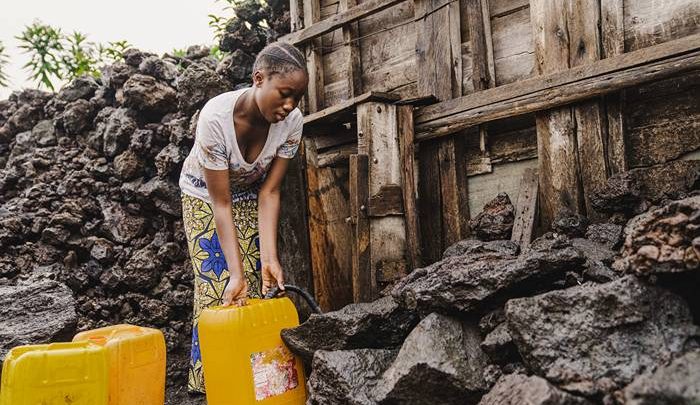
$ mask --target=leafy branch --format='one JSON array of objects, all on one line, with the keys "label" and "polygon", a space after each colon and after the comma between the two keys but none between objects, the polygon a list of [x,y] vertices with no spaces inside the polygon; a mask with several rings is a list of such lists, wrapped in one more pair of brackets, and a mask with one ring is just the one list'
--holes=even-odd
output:
[{"label": "leafy branch", "polygon": [[39,88],[43,83],[48,89],[55,90],[51,78],[62,79],[63,77],[61,71],[61,54],[64,50],[61,31],[36,20],[32,25],[25,27],[25,31],[21,35],[16,37],[21,43],[20,48],[26,53],[30,53],[30,60],[22,67],[30,69],[32,73],[31,78],[39,81]]},{"label": "leafy branch", "polygon": [[9,79],[5,71],[5,69],[9,63],[9,58],[5,52],[6,50],[4,45],[0,40],[0,87],[7,87],[9,83]]}]

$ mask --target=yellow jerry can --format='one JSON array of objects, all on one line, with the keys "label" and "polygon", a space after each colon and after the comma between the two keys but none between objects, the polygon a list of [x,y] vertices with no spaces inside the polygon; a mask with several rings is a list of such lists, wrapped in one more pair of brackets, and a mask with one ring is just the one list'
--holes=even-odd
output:
[{"label": "yellow jerry can", "polygon": [[88,341],[104,347],[107,351],[109,364],[109,405],[163,405],[165,395],[166,349],[164,337],[161,330],[125,324],[121,324],[82,332],[74,336],[73,342]]},{"label": "yellow jerry can", "polygon": [[107,351],[103,347],[87,342],[76,343],[57,343],[40,345],[20,346],[11,349],[4,360],[2,374],[2,386],[0,390],[0,405],[108,405],[108,370]]},{"label": "yellow jerry can", "polygon": [[247,405],[251,404],[270,405],[304,404],[306,397],[305,379],[302,364],[299,358],[291,353],[281,340],[280,333],[282,329],[297,326],[299,322],[297,311],[290,298],[285,297],[269,299],[249,299],[247,305],[240,307],[230,307],[216,306],[203,310],[198,321],[200,348],[202,359],[205,386],[208,405]]}]

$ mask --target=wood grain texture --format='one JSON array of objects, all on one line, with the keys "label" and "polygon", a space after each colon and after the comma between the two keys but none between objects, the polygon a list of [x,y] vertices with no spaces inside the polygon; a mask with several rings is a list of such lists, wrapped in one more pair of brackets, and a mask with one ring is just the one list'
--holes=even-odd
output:
[{"label": "wood grain texture", "polygon": [[397,127],[399,139],[400,157],[400,164],[402,171],[402,191],[406,236],[406,246],[409,269],[414,269],[422,266],[422,257],[420,241],[420,219],[418,214],[417,199],[417,187],[416,189],[417,178],[414,169],[416,164],[415,153],[413,117],[413,105],[397,106],[397,116],[398,122]]},{"label": "wood grain texture", "polygon": [[511,240],[519,244],[521,249],[527,247],[531,242],[536,224],[537,203],[538,193],[538,175],[536,169],[526,169],[522,177],[516,204],[516,213],[511,238]]},{"label": "wood grain texture", "polygon": [[367,155],[352,154],[350,158],[350,189],[351,222],[353,229],[352,260],[352,278],[353,302],[369,302],[372,297],[372,281],[370,232],[367,206],[368,202],[369,167]]}]

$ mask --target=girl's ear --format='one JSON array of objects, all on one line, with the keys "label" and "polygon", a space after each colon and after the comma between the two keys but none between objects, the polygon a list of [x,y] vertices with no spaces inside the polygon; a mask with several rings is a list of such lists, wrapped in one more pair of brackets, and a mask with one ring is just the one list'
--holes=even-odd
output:
[{"label": "girl's ear", "polygon": [[261,87],[264,80],[265,76],[260,70],[258,70],[253,73],[253,82],[254,86],[259,87]]}]

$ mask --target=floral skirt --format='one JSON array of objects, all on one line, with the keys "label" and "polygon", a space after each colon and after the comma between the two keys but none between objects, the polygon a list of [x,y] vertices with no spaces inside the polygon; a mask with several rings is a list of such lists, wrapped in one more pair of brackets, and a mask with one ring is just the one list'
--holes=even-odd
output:
[{"label": "floral skirt", "polygon": [[[224,290],[229,280],[229,272],[217,234],[212,207],[208,202],[182,193],[183,218],[189,253],[194,273],[194,301],[192,339],[188,384],[188,390],[192,392],[204,392],[204,384],[198,334],[198,319],[203,309],[216,305],[221,305]],[[248,284],[248,296],[252,298],[261,297],[261,269],[259,249],[257,200],[233,201],[232,213],[240,247],[244,271]]]}]

